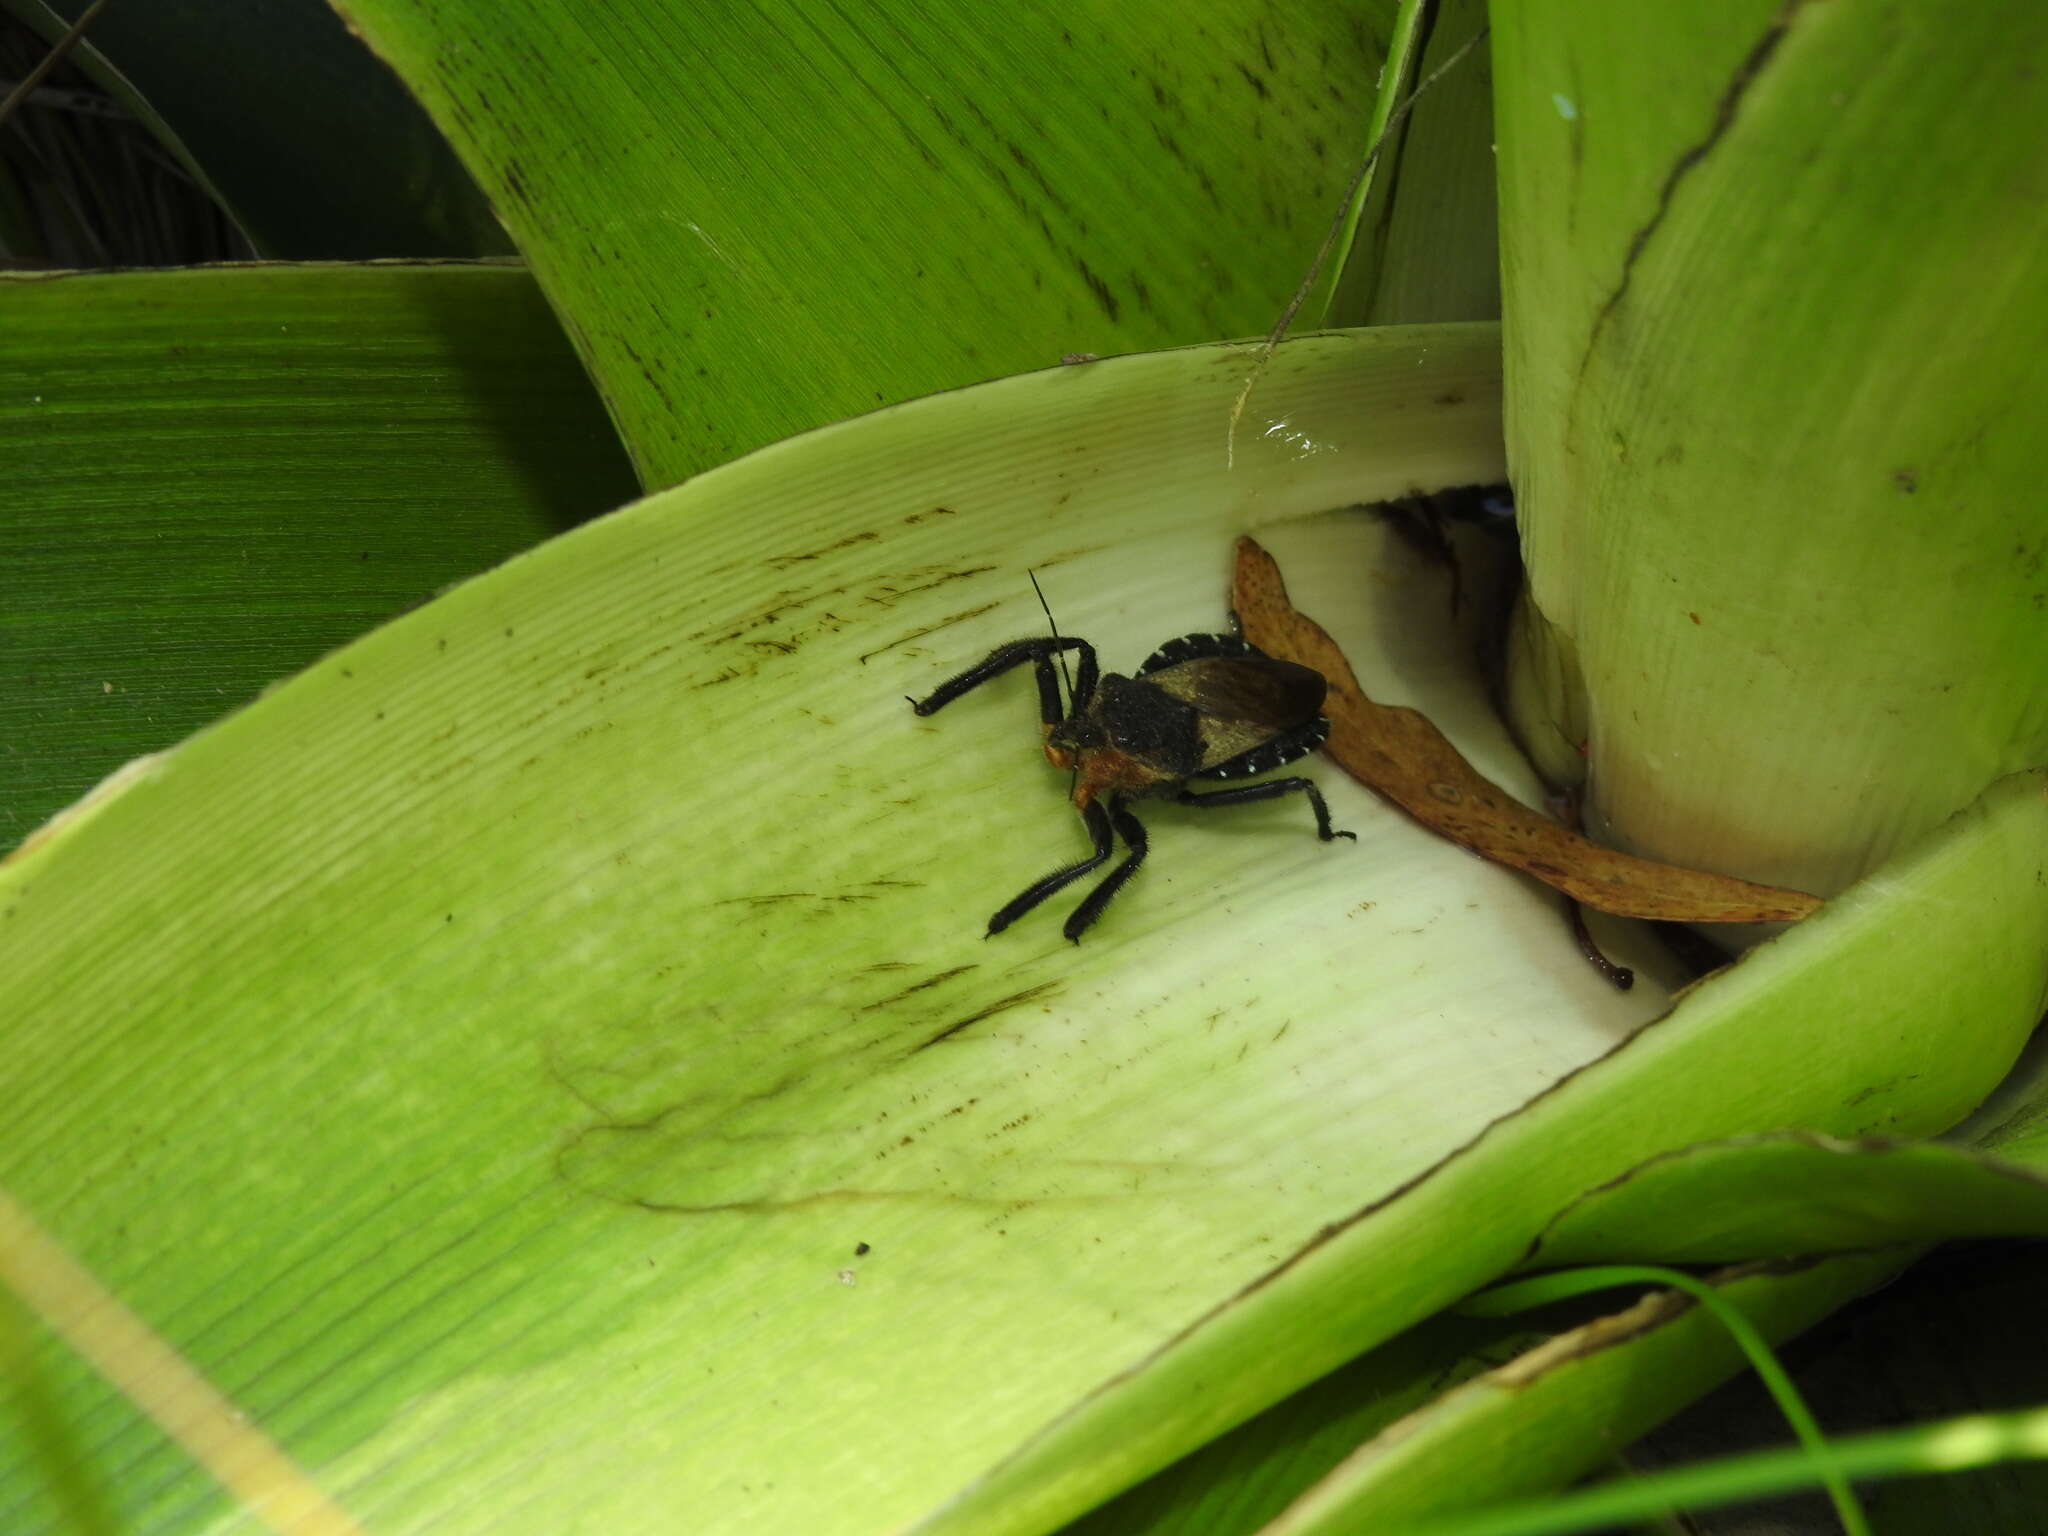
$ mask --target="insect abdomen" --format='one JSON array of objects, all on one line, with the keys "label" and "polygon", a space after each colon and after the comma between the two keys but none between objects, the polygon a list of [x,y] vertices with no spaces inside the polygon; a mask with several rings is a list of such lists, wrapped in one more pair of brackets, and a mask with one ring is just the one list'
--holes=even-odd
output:
[{"label": "insect abdomen", "polygon": [[1329,735],[1329,721],[1318,717],[1308,725],[1232,750],[1237,741],[1220,732],[1214,741],[1205,743],[1204,763],[1191,777],[1222,779],[1244,777],[1265,772],[1298,760],[1321,747]]}]

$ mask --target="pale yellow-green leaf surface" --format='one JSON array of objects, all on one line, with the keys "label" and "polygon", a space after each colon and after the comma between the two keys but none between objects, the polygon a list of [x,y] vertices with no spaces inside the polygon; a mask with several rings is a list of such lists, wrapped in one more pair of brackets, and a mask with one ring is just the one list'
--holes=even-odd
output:
[{"label": "pale yellow-green leaf surface", "polygon": [[[792,440],[532,552],[338,654],[155,763],[9,864],[0,901],[0,1005],[23,1022],[7,1064],[13,1142],[5,1185],[57,1241],[370,1529],[663,1525],[685,1506],[699,1529],[885,1530],[944,1506],[932,1528],[1040,1530],[1511,1264],[1542,1215],[1597,1180],[1677,1143],[1793,1121],[1839,1133],[1930,1129],[1958,1117],[1990,1085],[2041,989],[2008,924],[1965,924],[1950,886],[2018,882],[2027,842],[1995,830],[1982,816],[1900,878],[1827,911],[1695,995],[1661,1028],[1655,986],[1624,997],[1584,966],[1563,935],[1552,895],[1436,842],[1375,800],[1319,773],[1357,843],[1323,846],[1280,804],[1189,824],[1190,813],[1154,815],[1154,862],[1080,949],[1062,943],[1051,912],[979,938],[982,914],[1080,841],[1059,779],[1037,760],[1028,682],[991,687],[920,723],[902,703],[996,641],[1036,628],[1025,568],[1115,666],[1177,631],[1218,627],[1230,537],[1252,529],[1388,698],[1429,708],[1485,771],[1535,793],[1459,658],[1446,581],[1380,523],[1315,512],[1498,471],[1488,327],[1313,337],[1284,348],[1233,451],[1227,417],[1249,353],[1221,347],[1052,371]],[[235,1521],[226,1497],[66,1355],[45,1355],[54,1431],[133,1522],[169,1531]],[[1902,922],[1947,942],[1966,982],[1917,1000],[1893,930]],[[46,1509],[38,1461],[0,1477],[17,1524]],[[1867,1001],[1859,1029],[1820,1027],[1849,976]],[[2007,798],[1997,829],[2024,826],[2034,800]]]},{"label": "pale yellow-green leaf surface", "polygon": [[[1688,992],[1670,1014],[1568,1077],[1384,1200],[1372,1202],[1258,1287],[1258,1305],[1222,1308],[1133,1376],[1114,1384],[1007,1464],[936,1529],[1029,1529],[1023,1522],[992,1526],[997,1511],[1034,1502],[1105,1442],[1128,1447],[1158,1439],[1160,1404],[1188,1404],[1216,1431],[1228,1426],[1200,1397],[1228,1381],[1237,1390],[1274,1372],[1267,1306],[1314,1318],[1317,1331],[1374,1340],[1526,1260],[1547,1213],[1663,1149],[1709,1138],[1707,1125],[1806,1126],[1834,1135],[1935,1130],[1964,1118],[2015,1060],[2048,994],[2048,797],[2041,774],[2008,779],[1918,847],[1738,964]],[[1304,1336],[1290,1362],[1314,1347]]]},{"label": "pale yellow-green leaf surface", "polygon": [[[1623,1035],[1657,1000],[1616,995],[1573,954],[1548,895],[1439,845],[1362,792],[1320,775],[1360,844],[1317,844],[1297,806],[1154,817],[1154,863],[1081,949],[1059,940],[1056,911],[984,941],[984,914],[1079,842],[1019,676],[919,723],[901,699],[1040,620],[1024,573],[1036,567],[1065,622],[1125,668],[1171,633],[1221,627],[1230,538],[1261,528],[1397,698],[1429,699],[1500,774],[1514,758],[1450,645],[1447,585],[1374,522],[1353,513],[1280,537],[1317,508],[1500,473],[1492,328],[1314,338],[1283,349],[1232,456],[1226,427],[1248,354],[1228,347],[1066,369],[936,399],[801,438],[545,546],[355,644],[128,780],[7,866],[0,917],[13,1122],[4,1183],[34,1219],[373,1529],[405,1528],[438,1513],[489,1530],[648,1520],[687,1504],[699,1528],[882,1529],[923,1512],[1101,1381],[1312,1241],[1320,1228]],[[175,1531],[231,1519],[229,1501],[127,1405],[56,1351],[44,1358],[64,1435],[130,1523]],[[44,1508],[38,1463],[9,1469],[7,1519],[31,1529]],[[1499,952],[1528,966],[1442,993],[1467,956]],[[1430,1082],[1460,1080],[1470,1124],[1443,1117]],[[1379,1155],[1358,1159],[1358,1119],[1381,1125]],[[1363,999],[1412,1028],[1359,1028]]]}]

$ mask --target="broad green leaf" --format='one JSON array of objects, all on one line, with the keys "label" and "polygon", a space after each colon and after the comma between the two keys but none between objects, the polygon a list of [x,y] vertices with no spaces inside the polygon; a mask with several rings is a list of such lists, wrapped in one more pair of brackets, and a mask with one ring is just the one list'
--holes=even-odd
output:
[{"label": "broad green leaf", "polygon": [[[1228,470],[1225,426],[1250,353],[1208,348],[1025,377],[810,434],[558,540],[371,635],[111,790],[7,867],[0,1009],[25,1021],[6,1069],[33,1158],[7,1159],[12,1196],[359,1517],[381,1526],[440,1513],[479,1529],[619,1527],[685,1500],[699,1529],[884,1529],[943,1506],[930,1529],[1041,1530],[1511,1265],[1548,1209],[1666,1146],[1795,1119],[1838,1133],[1945,1125],[1983,1094],[2040,1001],[2039,963],[2011,934],[2039,917],[2039,794],[2006,796],[1888,881],[1854,892],[1642,1030],[1659,994],[1617,995],[1564,942],[1551,894],[1439,844],[1350,785],[1325,784],[1360,847],[1322,847],[1280,806],[1198,834],[1163,817],[1147,876],[1078,951],[1047,920],[984,942],[978,915],[1073,844],[1056,777],[1035,766],[1028,684],[978,695],[920,726],[897,700],[1033,621],[1025,568],[1111,660],[1217,621],[1230,535],[1255,526],[1367,675],[1432,711],[1494,777],[1526,784],[1473,676],[1451,660],[1447,582],[1378,523],[1316,508],[1495,473],[1490,327],[1311,338],[1279,352]],[[83,1402],[73,1433],[133,1522],[175,1531],[222,1507],[133,1412],[53,1361],[52,1401]],[[1868,1001],[1863,1031],[1816,1033],[1817,1003],[1850,981]],[[1908,965],[1898,931],[1947,948],[1961,980]],[[1959,891],[2015,888],[1989,922]]]},{"label": "broad green leaf", "polygon": [[8,558],[0,582],[0,846],[8,846],[128,758],[163,749],[383,618],[632,494],[632,478],[589,385],[527,275],[512,266],[263,267],[10,278],[0,283],[0,433],[9,466],[0,511]]},{"label": "broad green leaf", "polygon": [[[1618,996],[1572,952],[1547,893],[1452,851],[1325,774],[1333,804],[1367,836],[1327,849],[1283,806],[1208,827],[1156,817],[1156,864],[1078,951],[1046,919],[985,943],[982,915],[1073,845],[1077,828],[1039,754],[1026,678],[918,723],[901,698],[1039,620],[1025,572],[1035,567],[1064,620],[1124,667],[1168,634],[1221,626],[1231,536],[1259,526],[1327,609],[1366,573],[1407,611],[1345,629],[1395,696],[1437,698],[1469,747],[1510,778],[1514,755],[1449,646],[1448,583],[1377,522],[1347,512],[1284,539],[1277,522],[1358,499],[1499,474],[1494,329],[1475,328],[1311,339],[1281,349],[1228,469],[1228,412],[1251,354],[1230,347],[1120,360],[951,394],[794,440],[553,542],[366,637],[111,789],[0,874],[0,1015],[15,1020],[3,1091],[18,1111],[3,1180],[31,1215],[366,1522],[411,1523],[457,1491],[475,1529],[626,1528],[687,1502],[699,1528],[878,1528],[919,1515],[1102,1379],[1301,1247],[1333,1216],[1458,1136],[1414,1082],[1483,1057],[1473,1116],[1502,1112],[1654,1011],[1658,995]],[[174,1531],[225,1516],[222,1496],[117,1395],[57,1359],[47,1393],[129,1524]],[[1531,974],[1441,997],[1464,955],[1529,955]],[[1422,1047],[1356,1027],[1346,999],[1363,993],[1417,1021]],[[1385,1155],[1357,1164],[1356,1100],[1380,1104]],[[33,1527],[36,1474],[15,1468],[0,1522]],[[1369,977],[1337,955],[1376,942],[1399,956]],[[763,1440],[750,1402],[768,1379],[783,1433]],[[1504,1005],[1552,1029],[1489,1039]],[[1274,967],[1306,934],[1333,963]],[[912,1416],[875,1414],[906,1380],[918,1385]]]},{"label": "broad green leaf", "polygon": [[[1036,621],[1025,570],[1036,569],[1065,625],[1125,664],[1169,634],[1218,625],[1231,536],[1253,527],[1376,686],[1435,715],[1488,774],[1535,793],[1454,645],[1447,578],[1375,519],[1318,509],[1497,474],[1490,326],[1311,337],[1279,351],[1230,460],[1225,429],[1251,350],[1214,347],[1059,370],[944,396],[795,439],[552,542],[372,634],[110,789],[0,873],[0,1014],[20,1019],[3,1084],[21,1127],[3,1176],[43,1260],[16,1278],[76,1349],[103,1342],[47,1283],[61,1246],[362,1522],[466,1529],[663,1528],[686,1506],[696,1529],[1041,1531],[1513,1265],[1550,1210],[1665,1147],[1791,1122],[1845,1134],[1939,1128],[1982,1098],[2041,1002],[2041,966],[2043,797],[2009,790],[1928,848],[1693,993],[1659,1024],[1654,950],[1614,937],[1648,980],[1619,995],[1572,951],[1550,893],[1438,843],[1355,787],[1318,775],[1359,846],[1317,844],[1286,805],[1203,826],[1155,813],[1154,862],[1081,948],[1062,943],[1050,913],[984,941],[980,916],[1076,843],[1059,776],[1038,765],[1028,681],[988,689],[921,723],[899,701]],[[69,1406],[68,1442],[130,1524],[173,1532],[226,1518],[227,1503],[121,1395],[45,1347],[43,1400]],[[15,1524],[47,1509],[35,1461],[0,1473]],[[1902,932],[1951,956],[1953,977],[1916,964]],[[1821,1003],[1856,996],[1853,1031]]]},{"label": "broad green leaf", "polygon": [[2027,192],[2048,173],[2040,81],[2048,76],[2048,9],[1782,5],[1773,0],[1685,7],[1513,0],[1494,10],[1510,446],[1530,582],[1516,694],[1518,723],[1554,778],[1586,776],[1591,826],[1634,852],[1823,892],[1836,890],[1969,800],[1996,775],[2048,762],[2048,538],[2038,509],[2048,443],[2034,425],[2048,393],[2048,204]]},{"label": "broad green leaf", "polygon": [[831,9],[791,2],[709,12],[668,0],[617,0],[598,9],[568,0],[339,0],[338,9],[410,86],[488,192],[587,360],[647,485],[664,485],[790,433],[935,390],[1049,365],[1068,353],[1110,354],[1265,331],[1295,288],[1351,175],[1393,1],[1204,14],[1158,0],[1072,11],[908,2]]},{"label": "broad green leaf", "polygon": [[[511,246],[478,190],[418,106],[349,32],[324,0],[278,0],[226,10],[205,0],[152,0],[106,6],[70,57],[159,136],[165,147],[218,198],[263,255],[292,259],[428,258],[501,255]],[[83,11],[90,0],[0,0],[5,9],[54,42]]]}]

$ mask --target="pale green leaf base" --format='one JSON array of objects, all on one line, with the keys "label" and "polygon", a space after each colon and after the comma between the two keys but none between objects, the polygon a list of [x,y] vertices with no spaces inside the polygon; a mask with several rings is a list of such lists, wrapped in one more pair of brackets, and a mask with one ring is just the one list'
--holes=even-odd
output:
[{"label": "pale green leaf base", "polygon": [[1553,772],[1585,772],[1590,831],[1633,852],[1824,893],[1839,890],[1972,800],[1992,779],[2048,760],[2048,536],[2040,511],[2048,440],[2036,427],[2048,388],[2048,301],[2039,82],[2048,67],[2048,7],[1906,8],[1742,0],[1715,6],[1645,6],[1630,0],[1517,0],[1494,7],[1511,444],[1531,598],[1516,719]]}]

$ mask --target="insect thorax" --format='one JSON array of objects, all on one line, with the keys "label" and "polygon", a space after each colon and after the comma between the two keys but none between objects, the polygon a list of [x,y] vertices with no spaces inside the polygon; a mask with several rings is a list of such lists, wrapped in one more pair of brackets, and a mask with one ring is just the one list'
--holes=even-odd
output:
[{"label": "insect thorax", "polygon": [[1109,746],[1127,756],[1138,760],[1162,778],[1182,779],[1201,765],[1202,749],[1199,714],[1195,708],[1146,682],[1114,674],[1103,675],[1086,717],[1106,734]]}]

